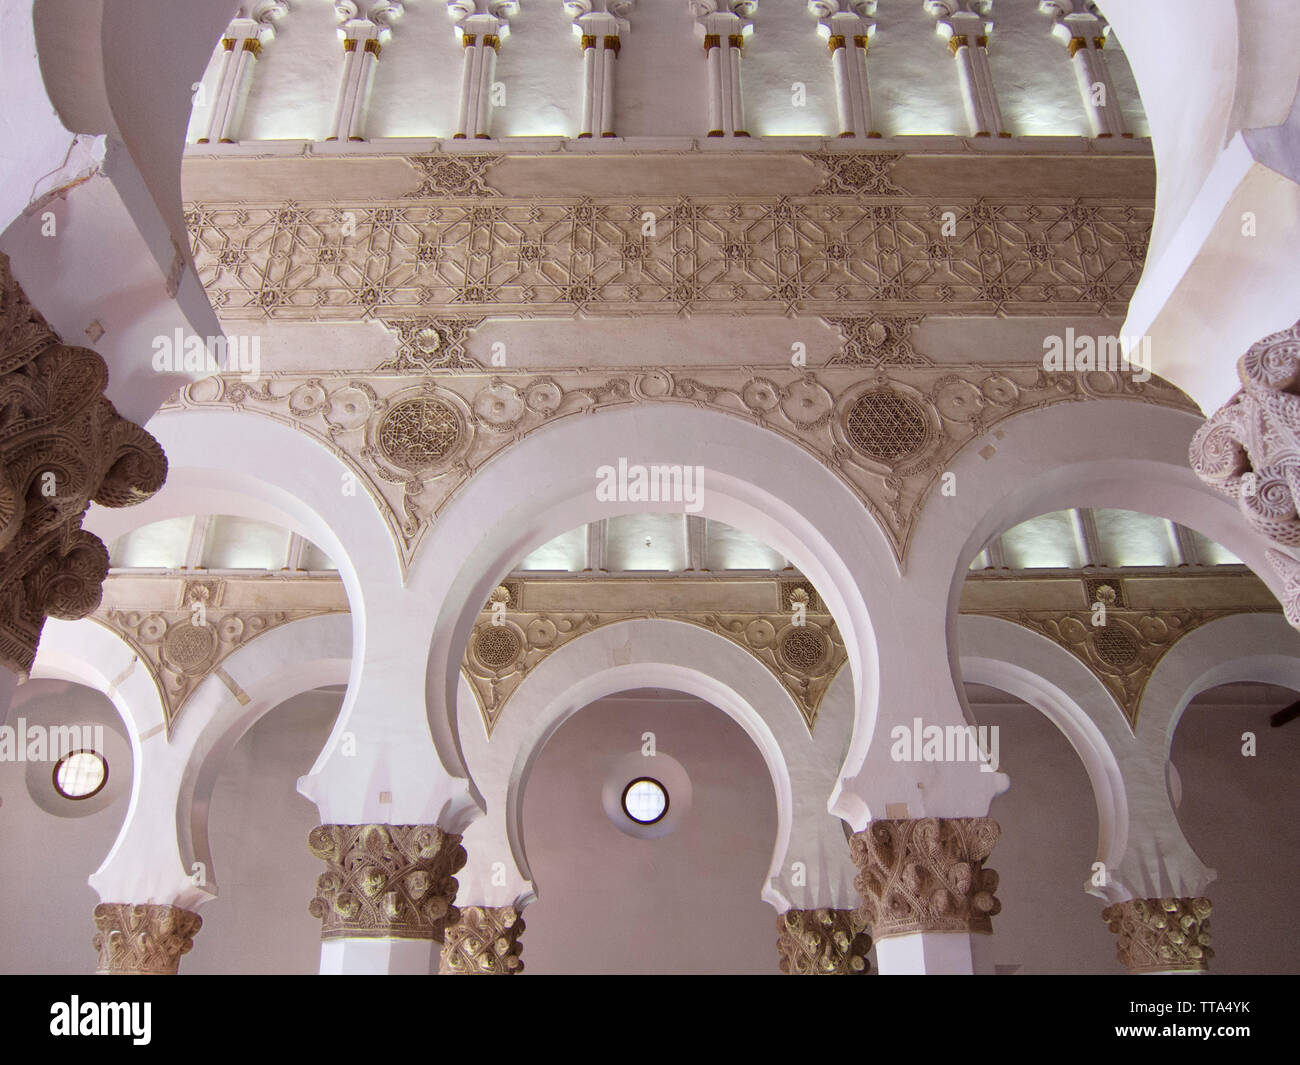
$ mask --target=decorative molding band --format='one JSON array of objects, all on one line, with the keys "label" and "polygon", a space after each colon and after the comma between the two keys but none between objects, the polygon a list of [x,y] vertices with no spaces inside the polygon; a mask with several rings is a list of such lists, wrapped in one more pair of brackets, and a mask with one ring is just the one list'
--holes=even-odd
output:
[{"label": "decorative molding band", "polygon": [[705,370],[689,375],[656,368],[509,376],[466,373],[436,378],[274,375],[249,385],[232,376],[214,376],[186,386],[163,410],[222,408],[257,412],[308,433],[351,467],[384,512],[404,566],[409,566],[422,537],[448,501],[487,460],[535,429],[564,417],[630,404],[672,402],[725,413],[779,433],[820,460],[850,488],[884,530],[900,563],[905,560],[909,538],[933,483],[961,449],[1011,415],[1061,402],[1094,399],[1125,399],[1195,410],[1184,394],[1155,377],[1141,384],[1124,372],[1050,373],[1035,366],[883,365],[868,379],[857,364],[800,372],[788,368]]},{"label": "decorative molding band", "polygon": [[1134,974],[1162,972],[1206,972],[1213,955],[1209,925],[1212,903],[1207,897],[1191,898],[1166,898],[1130,899],[1107,907],[1101,915],[1110,930],[1119,936],[1117,958]]},{"label": "decorative molding band", "polygon": [[1238,362],[1238,374],[1243,389],[1212,415],[1196,434],[1189,448],[1190,464],[1200,478],[1235,501],[1248,523],[1279,549],[1268,555],[1286,584],[1285,613],[1289,622],[1300,629],[1300,564],[1293,554],[1300,545],[1300,321],[1290,328],[1260,339]]},{"label": "decorative molding band", "polygon": [[152,496],[164,483],[168,464],[161,448],[147,431],[120,416],[103,393],[108,381],[107,367],[99,355],[90,349],[63,344],[30,302],[10,270],[8,257],[0,254],[0,386],[4,393],[5,415],[0,431],[3,474],[0,478],[0,665],[24,675],[31,667],[46,617],[79,620],[97,608],[108,569],[108,552],[100,540],[80,527],[91,501],[110,507],[130,506]]},{"label": "decorative molding band", "polygon": [[781,973],[788,975],[866,975],[871,971],[867,955],[872,945],[871,936],[867,933],[864,919],[859,911],[832,909],[799,910],[791,909],[778,916],[778,946]]},{"label": "decorative molding band", "polygon": [[346,608],[297,607],[275,610],[222,607],[228,583],[224,578],[184,580],[179,603],[169,607],[132,609],[100,604],[90,618],[112,631],[130,645],[150,672],[162,700],[169,737],[190,695],[233,652],[264,633],[295,620],[334,613],[346,612]]},{"label": "decorative molding band", "polygon": [[453,904],[458,886],[454,875],[468,860],[459,835],[447,833],[435,825],[319,825],[309,833],[308,846],[312,854],[326,863],[327,871],[317,880],[317,893],[309,905],[309,912],[322,920],[322,939],[349,938],[389,938],[443,941],[445,927],[460,916]]},{"label": "decorative molding band", "polygon": [[[782,683],[797,706],[811,734],[820,702],[848,655],[832,616],[813,613],[810,604],[803,625],[795,625],[791,613],[718,612],[700,613],[638,611],[512,612],[497,615],[499,622],[485,617],[473,630],[461,669],[474,690],[489,738],[500,718],[509,698],[536,666],[554,651],[582,635],[611,624],[634,619],[651,618],[691,623],[723,636],[755,657]],[[510,594],[499,587],[493,598]]]},{"label": "decorative molding band", "polygon": [[115,903],[96,905],[93,915],[97,930],[93,942],[99,958],[96,972],[103,974],[177,975],[181,956],[192,950],[194,937],[202,927],[202,919],[196,913],[171,905]]},{"label": "decorative molding band", "polygon": [[1001,618],[1045,636],[1074,655],[1098,678],[1117,702],[1131,730],[1135,732],[1145,686],[1159,661],[1180,639],[1206,623],[1235,614],[1274,612],[1270,607],[1231,606],[1218,609],[1168,608],[1145,610],[1122,609],[1115,605],[1115,590],[1103,582],[1098,601],[1106,604],[1104,625],[1093,625],[1093,610],[962,610],[967,613]]},{"label": "decorative molding band", "polygon": [[[187,214],[199,277],[222,320],[360,320],[458,312],[524,316],[638,315],[843,314],[849,304],[869,305],[872,312],[989,316],[1123,315],[1143,268],[1152,216],[1151,206],[1067,199],[1032,201],[904,197],[892,192],[884,203],[856,189],[868,181],[854,169],[874,165],[847,155],[830,178],[837,195],[657,199],[529,198],[446,199],[434,182],[472,187],[483,178],[469,168],[446,174],[447,160],[428,165],[438,177],[426,178],[434,198],[304,204],[190,203]],[[655,219],[654,236],[644,235],[647,214]]]},{"label": "decorative molding band", "polygon": [[524,966],[520,957],[523,947],[520,939],[526,925],[515,907],[491,907],[469,906],[460,908],[458,920],[447,925],[441,955],[439,972],[443,975],[515,975],[523,972]]},{"label": "decorative molding band", "polygon": [[850,853],[861,874],[854,881],[863,901],[861,912],[874,940],[917,932],[992,932],[992,919],[1002,908],[994,893],[998,886],[998,873],[983,867],[1000,836],[999,824],[989,818],[925,819],[878,819],[850,838]]}]

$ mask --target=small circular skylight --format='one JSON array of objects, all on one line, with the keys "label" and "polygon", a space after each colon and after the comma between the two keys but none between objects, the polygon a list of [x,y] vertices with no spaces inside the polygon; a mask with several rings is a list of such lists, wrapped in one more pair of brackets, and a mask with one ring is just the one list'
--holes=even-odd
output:
[{"label": "small circular skylight", "polygon": [[83,750],[67,754],[57,762],[53,774],[54,787],[63,797],[76,800],[89,798],[101,791],[107,782],[108,770],[107,764],[102,755],[94,751]]},{"label": "small circular skylight", "polygon": [[639,824],[647,825],[656,823],[664,817],[668,809],[668,794],[660,782],[648,777],[640,777],[630,782],[623,791],[622,800],[623,810],[630,819]]}]

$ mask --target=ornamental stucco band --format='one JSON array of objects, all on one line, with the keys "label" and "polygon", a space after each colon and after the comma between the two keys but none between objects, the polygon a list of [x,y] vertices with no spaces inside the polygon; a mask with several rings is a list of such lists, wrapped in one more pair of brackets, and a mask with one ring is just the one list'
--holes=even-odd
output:
[{"label": "ornamental stucco band", "polygon": [[[1122,316],[1143,269],[1152,215],[1150,206],[1066,198],[1038,201],[888,196],[878,203],[862,197],[777,195],[768,197],[514,198],[259,203],[191,202],[186,213],[199,277],[222,321],[276,319],[307,321],[351,320],[453,311],[523,316],[734,314],[838,314],[850,303],[867,303],[880,312],[962,315]],[[646,215],[655,219],[654,236],[645,235]]]},{"label": "ornamental stucco band", "polygon": [[870,973],[870,963],[867,956],[872,946],[872,937],[867,933],[865,919],[858,910],[824,909],[808,910],[791,909],[777,917],[778,946],[781,973],[788,975],[865,975]]},{"label": "ornamental stucco band", "polygon": [[863,902],[861,913],[874,940],[918,932],[992,932],[992,919],[1002,908],[996,896],[998,873],[984,867],[1001,833],[997,823],[988,818],[877,819],[850,838],[850,853],[861,874],[854,881]]},{"label": "ornamental stucco band", "polygon": [[443,942],[445,926],[459,917],[454,902],[458,886],[454,874],[464,866],[467,857],[459,835],[447,833],[435,825],[319,825],[309,833],[308,846],[313,855],[326,863],[327,871],[317,879],[317,893],[309,905],[309,912],[322,921],[322,939],[354,938],[428,939]]},{"label": "ornamental stucco band", "polygon": [[787,367],[744,367],[681,373],[659,368],[630,368],[620,373],[577,371],[542,375],[466,373],[435,378],[386,375],[271,375],[251,385],[233,376],[213,376],[187,386],[163,410],[222,408],[257,412],[307,433],[349,465],[383,511],[404,565],[409,567],[421,539],[444,506],[487,460],[537,428],[566,417],[629,404],[673,403],[724,413],[776,432],[808,451],[847,484],[882,528],[900,562],[929,492],[945,467],[964,446],[1013,414],[1067,401],[1119,398],[1192,410],[1186,396],[1156,377],[1142,383],[1122,371],[1059,373],[1023,365],[930,365],[913,363],[877,367],[869,378],[858,365],[838,365],[800,372]]},{"label": "ornamental stucco band", "polygon": [[108,552],[100,540],[80,527],[91,500],[108,507],[130,506],[150,497],[164,484],[167,468],[166,458],[151,434],[120,416],[103,393],[109,377],[103,358],[90,349],[63,344],[28,300],[12,274],[7,256],[0,255],[0,385],[4,391],[7,414],[0,438],[4,474],[0,479],[0,665],[25,675],[31,666],[46,617],[76,620],[92,612],[100,602],[102,583],[108,571]]},{"label": "ornamental stucco band", "polygon": [[194,937],[203,924],[198,914],[172,905],[115,903],[96,905],[94,912],[94,922],[97,929],[93,942],[99,957],[97,972],[103,974],[176,975],[181,956],[192,949]]}]

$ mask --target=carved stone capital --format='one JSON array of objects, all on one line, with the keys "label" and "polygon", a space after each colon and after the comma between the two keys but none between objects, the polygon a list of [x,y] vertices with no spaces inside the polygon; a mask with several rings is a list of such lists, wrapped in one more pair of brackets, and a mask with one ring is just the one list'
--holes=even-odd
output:
[{"label": "carved stone capital", "polygon": [[[1249,524],[1279,548],[1300,548],[1300,373],[1300,321],[1288,329],[1261,339],[1239,360],[1238,373],[1243,389],[1211,416],[1194,437],[1189,450],[1190,465],[1203,481],[1232,498]],[[1300,626],[1300,602],[1290,600],[1284,604],[1291,624]]]},{"label": "carved stone capital", "polygon": [[865,975],[871,971],[867,956],[872,944],[871,936],[865,931],[865,920],[860,911],[837,909],[791,910],[778,916],[778,945],[781,972],[788,975]]},{"label": "carved stone capital", "polygon": [[167,463],[161,448],[145,430],[120,416],[103,392],[108,380],[107,366],[95,351],[63,344],[28,300],[10,270],[8,257],[0,254],[0,382],[6,413],[0,432],[3,474],[0,478],[0,664],[23,674],[30,668],[46,617],[74,620],[84,617],[98,606],[109,559],[102,542],[79,527],[91,501],[116,508],[140,502],[155,493],[165,481]]},{"label": "carved stone capital", "polygon": [[1192,898],[1164,898],[1130,899],[1107,907],[1101,914],[1110,930],[1119,935],[1117,956],[1131,973],[1172,972],[1177,971],[1204,972],[1213,956],[1209,926],[1212,903],[1207,897]]},{"label": "carved stone capital", "polygon": [[460,907],[458,920],[447,924],[440,964],[440,973],[446,975],[514,975],[522,972],[524,967],[520,957],[523,947],[520,939],[526,925],[516,907]]},{"label": "carved stone capital", "polygon": [[309,912],[322,920],[322,939],[347,938],[391,938],[443,940],[445,926],[459,915],[453,904],[458,885],[453,875],[464,866],[467,857],[459,835],[446,833],[437,826],[369,824],[361,825],[321,825],[312,830],[307,841],[312,854],[326,862],[327,870],[317,881],[317,893],[309,905]]},{"label": "carved stone capital", "polygon": [[860,911],[875,940],[917,932],[992,932],[991,918],[1002,908],[994,894],[998,885],[998,873],[983,867],[1000,835],[1000,827],[990,818],[878,819],[850,838],[850,854],[861,872],[854,882],[864,901]]},{"label": "carved stone capital", "polygon": [[194,936],[202,926],[202,920],[196,913],[171,905],[115,903],[96,905],[93,915],[97,930],[93,942],[99,956],[97,972],[103,974],[176,975],[181,957],[192,949]]}]

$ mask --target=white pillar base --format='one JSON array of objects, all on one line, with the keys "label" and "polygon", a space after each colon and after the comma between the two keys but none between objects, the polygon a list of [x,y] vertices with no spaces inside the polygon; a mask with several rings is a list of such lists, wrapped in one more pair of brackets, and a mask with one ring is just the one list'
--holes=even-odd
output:
[{"label": "white pillar base", "polygon": [[988,949],[991,945],[991,936],[955,932],[917,933],[899,936],[892,936],[875,942],[879,975],[974,975],[988,972]]},{"label": "white pillar base", "polygon": [[340,938],[322,941],[320,975],[422,975],[437,974],[441,945],[435,941],[408,939]]}]

